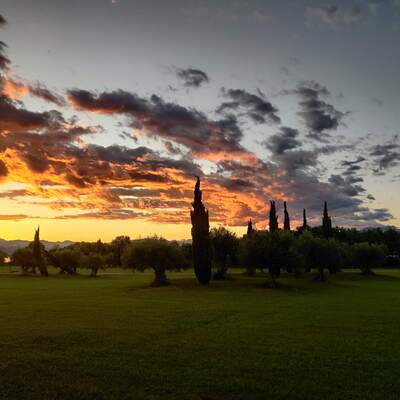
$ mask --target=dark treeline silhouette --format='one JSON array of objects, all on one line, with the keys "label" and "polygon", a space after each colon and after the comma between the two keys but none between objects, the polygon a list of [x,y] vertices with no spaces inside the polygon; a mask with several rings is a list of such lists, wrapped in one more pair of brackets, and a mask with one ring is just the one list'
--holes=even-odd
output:
[{"label": "dark treeline silhouette", "polygon": [[291,227],[287,202],[283,203],[284,221],[282,230],[279,226],[275,200],[270,202],[268,230],[255,230],[252,220],[248,220],[247,233],[241,238],[224,227],[210,229],[208,211],[203,204],[199,178],[197,178],[191,212],[192,230],[192,243],[180,243],[155,236],[142,239],[132,240],[127,236],[118,236],[111,243],[95,242],[82,242],[46,250],[40,241],[39,228],[35,231],[34,239],[27,247],[16,250],[11,257],[11,264],[21,267],[23,274],[33,274],[48,275],[48,266],[55,268],[61,275],[77,275],[81,269],[90,270],[90,277],[96,277],[99,270],[107,268],[123,268],[135,271],[153,270],[154,274],[153,286],[169,285],[166,272],[193,268],[200,284],[208,284],[211,279],[229,279],[228,268],[244,268],[248,276],[255,276],[258,272],[269,275],[268,286],[278,287],[278,279],[283,271],[296,276],[316,271],[316,279],[323,281],[327,279],[326,270],[332,275],[347,267],[359,268],[364,275],[371,274],[373,269],[383,267],[400,267],[400,232],[393,228],[386,229],[374,228],[359,230],[353,228],[333,227],[326,201],[323,206],[321,226],[309,227],[305,208],[303,212],[303,224],[293,231]]}]

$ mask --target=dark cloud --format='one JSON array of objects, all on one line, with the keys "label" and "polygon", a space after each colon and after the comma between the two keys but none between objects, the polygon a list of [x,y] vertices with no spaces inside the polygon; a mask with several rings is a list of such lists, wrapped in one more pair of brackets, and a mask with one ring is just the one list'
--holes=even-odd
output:
[{"label": "dark cloud", "polygon": [[7,46],[4,42],[0,41],[0,71],[3,70],[7,70],[10,63],[10,60],[5,53]]},{"label": "dark cloud", "polygon": [[395,135],[390,141],[386,143],[373,146],[370,150],[370,154],[374,159],[375,168],[373,170],[376,175],[380,175],[384,173],[384,172],[400,165],[400,147],[399,136]]},{"label": "dark cloud", "polygon": [[308,137],[318,140],[322,140],[326,139],[327,132],[337,129],[342,122],[343,118],[349,113],[339,111],[332,105],[323,100],[324,97],[328,97],[330,94],[326,87],[322,86],[315,81],[301,83],[294,92],[300,96],[300,110],[298,114],[303,120],[309,131]]},{"label": "dark cloud", "polygon": [[0,14],[0,27],[5,26],[7,23],[6,19]]},{"label": "dark cloud", "polygon": [[65,122],[60,113],[55,111],[43,112],[31,112],[21,107],[18,102],[16,102],[4,95],[0,95],[0,130],[24,130],[50,128],[58,128],[61,124]]},{"label": "dark cloud", "polygon": [[188,87],[197,88],[201,87],[204,84],[209,82],[210,80],[208,75],[203,71],[199,69],[193,68],[187,68],[185,69],[177,69],[176,72],[177,77],[183,81],[184,82],[184,86]]},{"label": "dark cloud", "polygon": [[282,155],[285,151],[294,149],[301,146],[301,142],[298,140],[299,130],[288,127],[281,127],[279,132],[276,134],[263,141],[262,144],[268,149],[275,155]]},{"label": "dark cloud", "polygon": [[248,117],[254,122],[260,124],[268,122],[277,123],[281,123],[280,117],[277,115],[278,109],[272,105],[272,103],[265,99],[265,97],[260,91],[258,95],[252,94],[242,89],[229,89],[227,90],[223,88],[222,92],[224,96],[230,99],[230,101],[222,103],[216,112],[222,113],[226,111],[244,111],[244,115]]},{"label": "dark cloud", "polygon": [[381,208],[370,210],[363,208],[358,214],[354,216],[353,220],[356,221],[360,221],[367,222],[369,226],[372,225],[376,224],[376,221],[385,222],[389,221],[389,220],[393,219],[393,216],[387,208]]},{"label": "dark cloud", "polygon": [[359,164],[366,160],[364,157],[360,156],[358,156],[357,159],[351,161],[345,160],[341,162],[341,165],[345,167],[347,167]]},{"label": "dark cloud", "polygon": [[343,175],[354,175],[356,173],[360,172],[362,169],[362,167],[358,165],[351,165],[347,167],[343,173]]},{"label": "dark cloud", "polygon": [[331,26],[336,26],[342,24],[351,24],[359,21],[363,18],[363,14],[362,9],[356,6],[350,8],[346,8],[340,7],[336,5],[325,5],[323,6],[311,6],[306,8],[306,14],[307,18],[319,20],[321,22],[327,24]]},{"label": "dark cloud", "polygon": [[11,221],[18,221],[29,218],[33,218],[34,217],[24,214],[14,214],[12,215],[0,215],[0,220]]},{"label": "dark cloud", "polygon": [[117,220],[121,220],[142,218],[148,216],[148,214],[143,212],[137,212],[127,209],[109,209],[111,210],[99,211],[91,212],[59,216],[54,219],[96,219]]},{"label": "dark cloud", "polygon": [[196,109],[184,107],[174,103],[166,102],[158,96],[154,95],[147,99],[132,93],[123,91],[105,92],[98,94],[82,90],[71,90],[67,93],[69,99],[76,109],[108,114],[121,114],[130,117],[132,126],[137,129],[141,129],[146,135],[162,138],[184,146],[191,150],[194,154],[209,157],[228,155],[233,156],[247,155],[240,143],[243,135],[235,117],[230,115],[220,120],[211,120]]},{"label": "dark cloud", "polygon": [[29,85],[29,91],[31,95],[35,96],[44,100],[50,103],[52,103],[61,107],[66,105],[64,98],[45,87],[42,83],[38,83],[34,85]]},{"label": "dark cloud", "polygon": [[329,182],[333,184],[337,189],[341,190],[345,194],[351,197],[358,196],[365,193],[365,189],[357,183],[362,182],[362,178],[353,179],[353,177],[349,176],[344,177],[339,175],[330,175]]},{"label": "dark cloud", "polygon": [[9,190],[1,192],[0,193],[0,198],[6,198],[13,199],[17,197],[21,197],[26,196],[30,194],[30,192],[25,189],[15,189],[13,190]]},{"label": "dark cloud", "polygon": [[3,177],[7,176],[9,171],[8,170],[8,169],[5,163],[1,160],[0,161],[0,178]]}]

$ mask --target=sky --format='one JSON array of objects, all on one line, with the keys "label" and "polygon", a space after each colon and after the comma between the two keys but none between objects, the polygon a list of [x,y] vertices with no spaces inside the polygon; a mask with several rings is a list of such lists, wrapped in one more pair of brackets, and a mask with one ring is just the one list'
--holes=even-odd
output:
[{"label": "sky", "polygon": [[1,0],[0,17],[0,237],[7,239],[30,239],[39,224],[43,238],[50,240],[108,240],[123,234],[135,238],[155,234],[178,240],[190,238],[190,211],[196,175],[201,177],[204,203],[209,210],[211,226],[225,225],[241,235],[250,217],[258,229],[266,228],[270,200],[275,200],[283,224],[283,201],[287,201],[293,227],[301,222],[303,207],[307,210],[310,225],[320,225],[324,200],[335,225],[361,228],[373,226],[400,226],[400,46],[400,0],[302,1],[212,0],[83,0]]}]

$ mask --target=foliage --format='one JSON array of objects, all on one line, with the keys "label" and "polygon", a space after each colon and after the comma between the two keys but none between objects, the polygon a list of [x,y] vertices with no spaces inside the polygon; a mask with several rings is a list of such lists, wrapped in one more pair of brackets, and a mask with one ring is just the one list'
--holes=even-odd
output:
[{"label": "foliage", "polygon": [[290,221],[289,214],[287,208],[287,204],[285,200],[284,205],[284,230],[290,231],[291,230],[290,225]]},{"label": "foliage", "polygon": [[212,247],[213,263],[217,267],[218,271],[214,275],[214,279],[225,279],[228,267],[228,263],[236,262],[237,258],[238,243],[238,239],[235,234],[223,227],[211,229],[210,238]]},{"label": "foliage", "polygon": [[12,255],[11,260],[12,265],[19,266],[22,268],[23,273],[34,272],[35,270],[35,264],[33,256],[33,251],[31,247],[27,247],[25,248],[20,248],[14,251]]},{"label": "foliage", "polygon": [[53,249],[47,253],[49,262],[55,267],[59,269],[61,274],[75,275],[77,272],[82,254],[80,251],[73,247],[67,248],[62,249],[58,248]]},{"label": "foliage", "polygon": [[166,270],[179,270],[184,267],[186,263],[179,246],[176,242],[170,242],[162,238],[156,236],[134,241],[130,245],[126,247],[122,257],[122,263],[125,268],[134,270],[143,271],[148,268],[152,268],[155,274],[155,278],[152,284],[154,286],[162,286],[170,284],[169,283],[166,276]]},{"label": "foliage", "polygon": [[276,206],[275,201],[270,201],[269,223],[269,231],[272,232],[278,230],[278,217],[276,211]]},{"label": "foliage", "polygon": [[322,226],[323,234],[325,238],[329,238],[332,237],[332,222],[331,218],[328,213],[328,210],[327,203],[325,200],[324,205],[324,209],[323,213]]},{"label": "foliage", "polygon": [[367,275],[372,273],[372,268],[378,268],[383,266],[385,262],[385,257],[387,253],[387,248],[383,245],[376,244],[372,244],[365,242],[363,243],[358,243],[354,245],[354,253],[356,265],[359,267],[363,274]]},{"label": "foliage", "polygon": [[208,284],[211,278],[211,247],[209,235],[209,215],[202,202],[202,193],[200,189],[200,180],[198,177],[197,180],[194,192],[194,202],[192,203],[193,209],[190,214],[191,215],[192,229],[191,231],[192,239],[193,263],[196,276],[199,282],[204,285]]},{"label": "foliage", "polygon": [[91,277],[96,277],[99,269],[103,269],[105,267],[106,263],[106,256],[96,253],[92,253],[88,255],[82,254],[80,257],[79,262],[79,266],[80,268],[89,269],[91,270]]},{"label": "foliage", "polygon": [[48,276],[48,273],[45,260],[44,253],[44,248],[41,242],[40,243],[39,231],[39,227],[35,232],[34,240],[33,245],[33,255],[35,266],[36,267],[37,267],[39,271],[42,276]]},{"label": "foliage", "polygon": [[114,266],[118,266],[118,267],[122,266],[122,255],[125,249],[130,243],[130,237],[128,236],[117,236],[111,243],[111,251],[113,256],[110,260],[112,265]]}]

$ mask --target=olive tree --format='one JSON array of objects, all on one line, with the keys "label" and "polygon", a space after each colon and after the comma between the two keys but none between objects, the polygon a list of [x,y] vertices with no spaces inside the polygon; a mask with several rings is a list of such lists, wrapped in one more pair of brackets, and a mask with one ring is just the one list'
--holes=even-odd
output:
[{"label": "olive tree", "polygon": [[176,242],[169,242],[162,238],[156,236],[134,241],[126,247],[122,256],[122,263],[124,268],[141,271],[143,271],[149,268],[153,269],[155,276],[152,286],[161,286],[170,285],[166,275],[166,270],[179,270],[185,267],[186,262],[179,246]]},{"label": "olive tree", "polygon": [[55,248],[47,253],[47,257],[50,263],[55,267],[59,269],[61,274],[75,275],[79,266],[80,260],[82,253],[77,250],[73,249],[66,249]]},{"label": "olive tree", "polygon": [[212,278],[217,279],[225,279],[228,277],[226,275],[228,267],[228,262],[231,261],[231,262],[236,261],[237,257],[238,243],[238,239],[235,234],[223,227],[211,229],[210,236],[212,248],[212,252],[213,264],[217,267],[217,271]]},{"label": "olive tree", "polygon": [[79,263],[79,267],[82,268],[91,270],[91,272],[90,276],[93,277],[97,277],[97,276],[99,269],[104,269],[104,268],[106,264],[106,257],[100,254],[96,253],[91,253],[87,255],[83,254],[80,256]]},{"label": "olive tree", "polygon": [[386,245],[372,244],[364,242],[362,243],[355,244],[353,249],[354,251],[355,260],[356,264],[364,275],[368,275],[372,273],[372,268],[378,268],[383,266],[385,262],[385,258],[387,251]]}]

